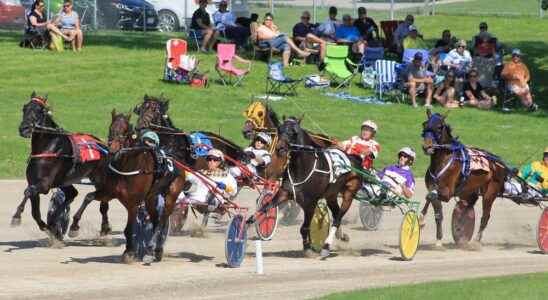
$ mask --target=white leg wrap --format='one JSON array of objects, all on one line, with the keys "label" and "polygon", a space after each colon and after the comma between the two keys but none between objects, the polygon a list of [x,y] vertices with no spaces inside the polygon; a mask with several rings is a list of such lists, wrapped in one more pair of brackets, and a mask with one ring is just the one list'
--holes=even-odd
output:
[{"label": "white leg wrap", "polygon": [[332,226],[329,231],[328,237],[326,239],[325,243],[332,246],[334,238],[336,234],[337,228],[338,227]]}]

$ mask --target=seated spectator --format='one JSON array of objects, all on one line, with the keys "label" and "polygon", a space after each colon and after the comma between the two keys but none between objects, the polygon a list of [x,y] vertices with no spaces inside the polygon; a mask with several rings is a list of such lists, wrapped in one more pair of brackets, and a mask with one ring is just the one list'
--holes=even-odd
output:
[{"label": "seated spectator", "polygon": [[202,45],[200,49],[203,52],[208,52],[211,46],[217,41],[218,33],[212,25],[209,13],[205,10],[208,4],[208,0],[200,0],[199,4],[199,8],[193,13],[190,28],[200,33],[203,37]]},{"label": "seated spectator", "polygon": [[319,54],[320,62],[324,62],[326,47],[326,42],[314,34],[317,26],[309,22],[311,18],[309,11],[303,11],[301,18],[301,22],[296,24],[293,28],[293,37],[299,46],[303,49],[308,49],[319,48]]},{"label": "seated spectator", "polygon": [[[414,24],[414,19],[413,15],[407,15],[404,22],[398,25],[396,29],[393,34],[393,43],[399,51],[402,51],[403,47],[403,41],[408,35],[410,26]],[[422,35],[418,34],[418,36],[422,38]]]},{"label": "seated spectator", "polygon": [[445,77],[443,82],[436,90],[433,97],[438,102],[445,108],[457,108],[460,106],[458,101],[454,99],[456,95],[455,82],[455,74],[452,72],[448,72]]},{"label": "seated spectator", "polygon": [[338,11],[336,7],[333,6],[329,8],[329,15],[327,19],[324,23],[320,24],[318,28],[317,29],[317,35],[328,42],[334,42],[336,39],[335,35],[336,29],[341,23],[337,18]]},{"label": "seated spectator", "polygon": [[65,34],[54,24],[48,21],[46,16],[44,14],[45,4],[43,0],[37,0],[33,3],[30,14],[28,16],[28,22],[27,26],[29,31],[39,34],[44,34],[48,32],[51,34],[59,36],[68,41],[71,41],[71,38]]},{"label": "seated spectator", "polygon": [[450,31],[451,30],[445,29],[442,33],[442,38],[436,41],[435,48],[445,53],[449,53],[450,51],[451,50],[455,48],[455,44],[457,43],[457,38],[453,37]]},{"label": "seated spectator", "polygon": [[462,78],[468,71],[471,67],[472,63],[472,59],[470,53],[466,48],[466,43],[464,40],[460,40],[457,44],[455,49],[451,50],[446,56],[443,62],[448,68],[454,71],[457,77]]},{"label": "seated spectator", "polygon": [[294,44],[294,42],[284,33],[280,33],[277,26],[273,23],[273,15],[266,12],[263,24],[258,27],[256,31],[258,44],[262,47],[271,47],[281,52],[284,66],[288,66],[291,53],[293,51],[302,57],[306,57],[310,55],[309,51],[302,50]]},{"label": "seated spectator", "polygon": [[360,54],[363,55],[365,49],[366,43],[362,38],[357,28],[353,25],[353,21],[351,16],[347,14],[343,16],[343,21],[342,25],[341,25],[336,28],[336,32],[335,36],[336,38],[336,42],[340,44],[346,44],[351,45],[352,53]]},{"label": "seated spectator", "polygon": [[354,20],[354,25],[359,31],[363,39],[369,44],[370,44],[376,40],[379,40],[379,29],[377,25],[373,19],[367,16],[367,11],[365,7],[358,7],[358,19]]},{"label": "seated spectator", "polygon": [[236,24],[244,27],[250,30],[251,30],[251,24],[253,23],[257,23],[258,21],[259,15],[255,13],[253,13],[249,16],[251,17],[238,17],[235,22]]},{"label": "seated spectator", "polygon": [[222,0],[219,5],[219,10],[213,14],[213,18],[216,30],[219,32],[224,32],[225,36],[226,37],[234,41],[237,46],[242,47],[246,44],[250,34],[250,29],[240,25],[236,24],[236,19],[235,15],[231,12],[227,10],[228,4],[226,0]]},{"label": "seated spectator", "polygon": [[80,20],[77,12],[73,10],[73,5],[72,0],[65,0],[62,11],[53,23],[61,27],[61,31],[68,36],[71,42],[73,51],[80,52],[83,44],[83,33],[80,27]]},{"label": "seated spectator", "polygon": [[468,101],[468,105],[482,109],[489,109],[496,104],[496,97],[490,97],[483,88],[480,83],[478,79],[478,74],[477,70],[473,69],[468,73],[468,81],[464,85],[464,98]]},{"label": "seated spectator", "polygon": [[439,48],[434,48],[430,53],[427,68],[427,70],[433,73],[434,74],[440,74],[443,70],[443,63],[440,57],[440,52]]},{"label": "seated spectator", "polygon": [[407,74],[407,81],[406,85],[409,89],[409,93],[411,97],[412,105],[415,109],[418,106],[416,102],[417,91],[421,88],[426,90],[425,107],[431,107],[432,94],[433,88],[433,83],[432,74],[426,70],[425,66],[422,63],[423,57],[422,53],[418,52],[414,55],[412,63],[411,62],[407,67],[404,74]]},{"label": "seated spectator", "polygon": [[426,44],[422,38],[418,36],[417,28],[413,25],[409,25],[409,32],[408,36],[404,38],[402,45],[404,50],[407,49],[426,49],[427,45]]},{"label": "seated spectator", "polygon": [[518,96],[521,100],[523,105],[530,111],[535,111],[539,108],[533,101],[528,83],[530,79],[530,73],[526,65],[521,60],[521,51],[515,48],[512,52],[512,58],[510,62],[504,64],[501,76],[505,81],[507,89]]}]

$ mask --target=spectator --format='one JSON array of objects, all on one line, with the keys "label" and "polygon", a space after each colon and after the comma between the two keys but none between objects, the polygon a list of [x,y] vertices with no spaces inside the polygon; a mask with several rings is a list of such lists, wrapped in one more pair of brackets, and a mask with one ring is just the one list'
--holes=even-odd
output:
[{"label": "spectator", "polygon": [[288,36],[284,33],[280,33],[277,26],[273,23],[273,15],[266,12],[263,24],[257,28],[257,39],[260,46],[265,47],[271,47],[281,52],[284,66],[288,66],[290,57],[291,51],[293,51],[302,57],[306,57],[311,54],[298,48]]},{"label": "spectator", "polygon": [[486,22],[481,22],[479,25],[479,33],[473,37],[472,42],[473,40],[474,45],[478,44],[480,40],[480,37],[485,37],[488,39],[494,38],[493,37],[488,31],[488,26]]},{"label": "spectator", "polygon": [[250,29],[240,25],[236,24],[236,19],[235,15],[231,12],[227,10],[228,4],[226,0],[222,0],[219,5],[219,10],[213,14],[213,18],[216,30],[219,32],[224,32],[225,36],[226,37],[234,41],[237,46],[242,47],[246,44],[250,34]]},{"label": "spectator", "polygon": [[460,40],[457,44],[455,49],[451,50],[446,56],[443,62],[448,67],[455,72],[457,77],[463,78],[464,76],[471,67],[472,59],[468,50],[466,50],[466,43],[464,40]]},{"label": "spectator", "polygon": [[501,76],[505,81],[507,86],[507,89],[518,96],[521,100],[523,105],[531,112],[535,111],[539,108],[533,101],[528,83],[530,79],[530,73],[527,67],[521,60],[521,51],[518,49],[512,49],[512,57],[511,61],[505,64],[502,71]]},{"label": "spectator", "polygon": [[313,33],[316,26],[309,21],[311,17],[309,11],[303,11],[301,18],[301,22],[296,24],[293,28],[293,37],[297,43],[301,48],[306,49],[314,48],[314,44],[315,45],[319,46],[319,52],[320,60],[322,63],[325,57],[326,46],[326,42],[317,36]]},{"label": "spectator", "polygon": [[453,37],[449,29],[445,29],[442,33],[442,38],[436,41],[435,48],[445,53],[449,53],[450,51],[451,50],[455,48],[455,44],[457,43],[457,38]]},{"label": "spectator", "polygon": [[438,102],[445,108],[459,108],[459,102],[455,100],[456,91],[455,86],[455,74],[452,72],[448,72],[445,77],[443,82],[436,90],[433,97]]},{"label": "spectator", "polygon": [[198,32],[203,36],[203,40],[202,45],[200,49],[203,52],[208,52],[210,47],[214,44],[218,36],[218,32],[214,28],[211,23],[210,16],[206,9],[208,4],[208,0],[199,0],[199,8],[193,13],[190,28]]},{"label": "spectator", "polygon": [[333,6],[329,8],[329,15],[326,21],[319,26],[317,30],[317,35],[323,39],[329,42],[333,42],[337,39],[335,38],[336,28],[341,24],[340,22],[337,18],[338,11],[336,7]]},{"label": "spectator", "polygon": [[235,22],[239,25],[249,29],[251,29],[251,24],[253,23],[257,23],[258,21],[259,15],[255,13],[253,13],[249,16],[251,17],[238,17]]},{"label": "spectator", "polygon": [[422,53],[418,52],[414,55],[412,63],[411,62],[407,67],[404,74],[407,74],[408,79],[406,84],[409,89],[409,93],[411,97],[412,105],[415,109],[418,106],[416,102],[417,91],[420,89],[426,89],[425,107],[431,107],[432,94],[433,88],[433,80],[430,72],[428,72],[422,63],[423,57]]},{"label": "spectator", "polygon": [[353,21],[351,16],[347,14],[343,16],[343,21],[342,25],[337,27],[335,36],[336,38],[336,42],[340,44],[347,44],[351,45],[352,53],[357,53],[363,55],[365,48],[366,43],[362,38],[358,29],[353,25]]},{"label": "spectator", "polygon": [[409,32],[408,36],[404,38],[402,45],[404,50],[407,49],[425,49],[428,47],[422,38],[418,36],[417,28],[413,25],[409,25]]},{"label": "spectator", "polygon": [[478,74],[477,70],[473,69],[468,73],[468,81],[464,85],[464,97],[468,102],[469,106],[477,107],[481,109],[489,109],[496,104],[496,97],[490,97],[485,91],[478,80]]},{"label": "spectator", "polygon": [[430,51],[430,52],[427,70],[433,73],[433,74],[437,74],[441,73],[443,64],[441,59],[440,56],[440,52],[439,48],[435,48]]},{"label": "spectator", "polygon": [[[472,38],[474,50],[479,50],[474,55],[484,56],[488,56],[493,54],[493,52],[500,50],[501,47],[497,40],[495,36],[488,32],[488,26],[486,22],[481,22],[479,25],[479,33]],[[494,44],[494,48],[493,50],[491,44]]]},{"label": "spectator", "polygon": [[[393,43],[401,52],[403,40],[408,36],[410,26],[414,24],[414,19],[413,15],[407,15],[404,22],[398,25],[398,26],[394,32],[393,37],[394,38]],[[418,37],[419,35],[422,39],[422,35],[418,34]]]},{"label": "spectator", "polygon": [[36,0],[31,7],[31,11],[28,17],[28,26],[29,30],[42,35],[48,32],[51,34],[57,35],[68,41],[71,41],[71,38],[60,31],[59,28],[52,23],[48,21],[44,13],[45,4],[43,0]]},{"label": "spectator", "polygon": [[367,11],[365,7],[358,7],[358,19],[354,20],[354,25],[359,31],[364,40],[369,44],[375,40],[379,40],[379,30],[377,25],[373,19],[367,16]]},{"label": "spectator", "polygon": [[65,0],[63,5],[63,9],[59,15],[53,23],[61,27],[61,31],[68,36],[71,42],[73,51],[80,52],[82,48],[83,42],[83,33],[80,27],[80,20],[77,12],[73,10],[73,5],[72,0]]}]

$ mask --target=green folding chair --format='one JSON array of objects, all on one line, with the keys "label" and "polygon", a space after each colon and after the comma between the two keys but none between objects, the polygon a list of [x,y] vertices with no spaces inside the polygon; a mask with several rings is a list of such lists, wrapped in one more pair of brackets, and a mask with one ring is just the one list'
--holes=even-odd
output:
[{"label": "green folding chair", "polygon": [[[358,73],[358,65],[352,62],[348,57],[349,45],[342,45],[328,44],[326,49],[325,66],[324,72],[330,76],[331,80],[336,82],[340,82],[336,88],[337,89],[344,87],[349,87],[351,83],[354,78]],[[349,70],[349,66],[353,68],[353,70]]]}]

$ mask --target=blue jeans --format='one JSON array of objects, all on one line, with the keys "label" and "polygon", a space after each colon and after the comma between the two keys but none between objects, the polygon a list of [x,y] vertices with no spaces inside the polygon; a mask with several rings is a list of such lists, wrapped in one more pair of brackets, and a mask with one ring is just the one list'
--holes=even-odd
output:
[{"label": "blue jeans", "polygon": [[271,47],[277,50],[282,52],[286,51],[290,49],[289,45],[287,42],[287,38],[288,38],[285,34],[281,34],[276,37],[270,40],[259,41],[259,45],[262,47]]}]

